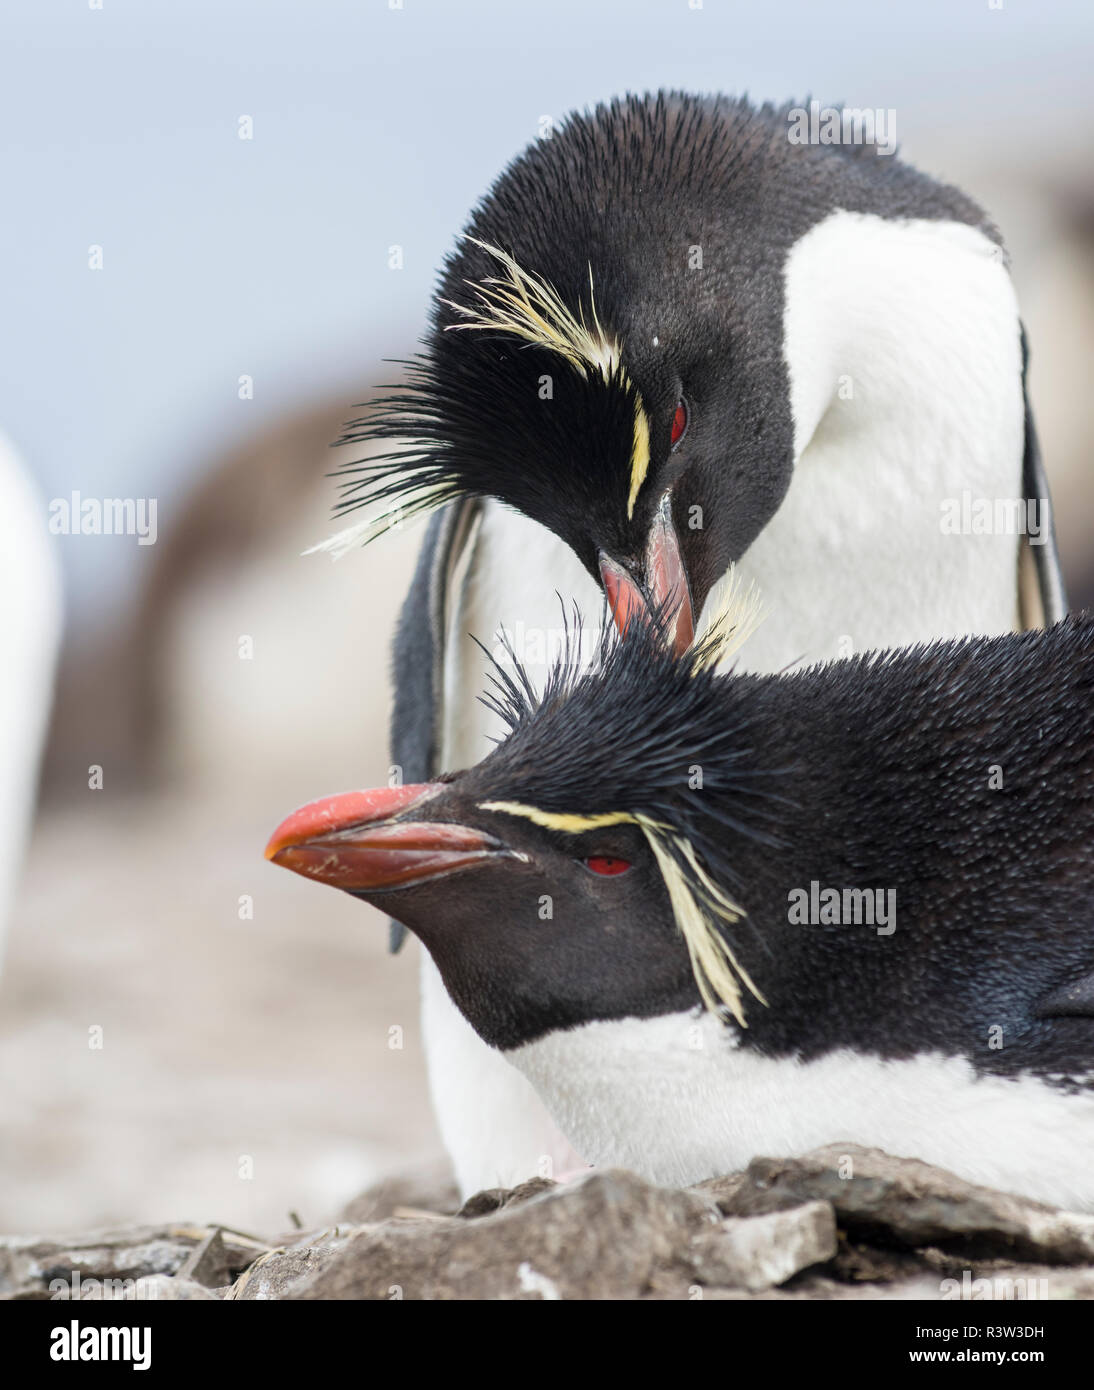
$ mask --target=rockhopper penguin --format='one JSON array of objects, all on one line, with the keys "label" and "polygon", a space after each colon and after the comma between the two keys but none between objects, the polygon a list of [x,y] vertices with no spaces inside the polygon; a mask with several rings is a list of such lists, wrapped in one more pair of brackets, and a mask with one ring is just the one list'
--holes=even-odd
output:
[{"label": "rockhopper penguin", "polygon": [[[408,381],[347,433],[370,450],[346,475],[341,510],[364,518],[330,543],[345,548],[401,517],[434,509],[397,639],[393,760],[408,783],[480,760],[500,725],[476,703],[483,661],[462,635],[508,630],[535,678],[544,677],[558,623],[556,593],[577,601],[591,627],[605,592],[619,621],[649,596],[668,607],[667,640],[684,648],[731,563],[761,591],[770,617],[740,654],[744,667],[761,673],[877,647],[969,633],[1000,633],[1064,612],[1035,433],[1024,395],[1024,352],[1017,306],[998,232],[972,200],[869,144],[793,144],[791,111],[724,98],[663,94],[622,99],[575,116],[517,157],[477,208],[443,270],[423,354],[409,366]],[[562,1156],[532,1092],[480,1046],[426,960],[422,984],[426,1042],[436,1114],[463,1190],[518,1181]],[[989,507],[1039,498],[1037,545],[1029,550],[1015,527],[951,534],[944,511],[968,500]],[[1042,582],[1019,601],[1020,558]]]},{"label": "rockhopper penguin", "polygon": [[830,1142],[854,1142],[928,1160],[968,1178],[1069,1208],[1094,1208],[1094,618],[1084,616],[1042,632],[947,641],[850,659],[782,676],[713,675],[710,642],[677,657],[644,624],[633,623],[592,672],[560,664],[538,702],[518,669],[498,667],[492,706],[513,732],[477,767],[428,784],[347,794],[303,807],[278,827],[266,851],[274,862],[382,906],[420,936],[453,999],[482,1040],[524,1073],[574,1147],[593,1164],[623,1164],[661,1183],[683,1184],[741,1168],[756,1154],[793,1155]]}]

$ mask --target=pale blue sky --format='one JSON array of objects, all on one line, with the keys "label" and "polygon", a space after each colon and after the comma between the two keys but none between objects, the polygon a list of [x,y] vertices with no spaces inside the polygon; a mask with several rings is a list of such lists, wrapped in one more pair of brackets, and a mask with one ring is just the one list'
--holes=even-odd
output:
[{"label": "pale blue sky", "polygon": [[[406,353],[422,324],[435,267],[472,204],[505,162],[536,134],[537,120],[630,89],[672,86],[897,108],[901,143],[914,156],[917,138],[986,146],[1065,139],[1086,150],[1094,5],[1007,0],[1000,12],[983,0],[836,0],[709,0],[696,12],[683,0],[406,0],[401,12],[380,0],[108,0],[98,12],[82,0],[6,0],[0,55],[0,423],[26,455],[47,494],[159,496],[161,535],[185,479],[235,438],[310,398],[352,393],[388,376],[379,359]],[[71,591],[80,603],[109,594],[130,575],[138,547],[126,538],[84,544],[65,545]],[[240,373],[256,378],[255,401],[236,399]],[[405,246],[405,270],[387,270],[387,246]],[[104,247],[104,271],[87,270],[87,247]],[[254,140],[237,139],[239,115],[254,117]]]}]

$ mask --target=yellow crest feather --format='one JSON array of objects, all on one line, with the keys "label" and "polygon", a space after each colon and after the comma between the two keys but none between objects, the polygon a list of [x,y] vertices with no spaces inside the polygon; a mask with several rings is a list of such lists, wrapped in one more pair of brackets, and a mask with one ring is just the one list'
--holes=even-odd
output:
[{"label": "yellow crest feather", "polygon": [[[668,828],[639,815],[636,820],[641,827],[656,859],[668,892],[676,923],[687,946],[694,976],[705,1006],[714,1014],[726,1007],[741,1028],[746,1026],[741,985],[765,1006],[766,1001],[694,893],[667,842]],[[708,894],[710,907],[727,925],[740,921],[744,913],[707,874],[699,864],[691,845],[681,837],[673,836],[672,843]]]},{"label": "yellow crest feather", "polygon": [[625,812],[614,812],[588,815],[547,812],[526,804],[508,801],[490,801],[479,804],[480,809],[521,817],[545,828],[565,833],[578,834],[588,830],[623,824],[632,824],[636,818]]},{"label": "yellow crest feather", "polygon": [[443,485],[429,485],[417,490],[404,492],[399,498],[380,505],[374,513],[327,537],[306,549],[302,554],[329,553],[335,561],[351,550],[368,544],[390,530],[398,529],[421,514],[441,506],[460,495],[457,489]]},{"label": "yellow crest feather", "polygon": [[449,325],[446,330],[489,330],[511,334],[522,340],[558,353],[585,377],[596,372],[606,381],[614,377],[634,390],[636,404],[630,463],[631,468],[627,515],[632,518],[637,497],[647,474],[650,460],[650,423],[639,393],[621,363],[622,345],[607,333],[597,316],[591,264],[589,268],[589,323],[582,309],[575,315],[550,283],[521,267],[509,253],[474,237],[467,238],[497,260],[503,273],[480,282],[466,281],[479,302],[474,308],[444,300],[464,321]]},{"label": "yellow crest feather", "polygon": [[650,434],[648,418],[640,399],[636,403],[631,458],[631,478],[627,509],[628,520],[632,518],[637,497],[648,472],[650,457]]},{"label": "yellow crest feather", "polygon": [[525,270],[505,251],[473,237],[467,238],[497,260],[504,274],[478,282],[467,282],[480,303],[474,308],[447,301],[443,301],[463,318],[464,322],[448,325],[452,330],[485,329],[510,333],[526,341],[549,349],[561,355],[583,374],[597,372],[606,379],[619,369],[621,351],[619,343],[605,333],[596,313],[591,266],[589,271],[590,293],[590,324],[586,323],[583,311],[575,316],[549,282]]},{"label": "yellow crest feather", "polygon": [[709,615],[696,639],[695,671],[721,666],[740,649],[761,623],[766,615],[761,596],[754,582],[745,587],[735,567],[731,567],[711,592],[703,612]]}]

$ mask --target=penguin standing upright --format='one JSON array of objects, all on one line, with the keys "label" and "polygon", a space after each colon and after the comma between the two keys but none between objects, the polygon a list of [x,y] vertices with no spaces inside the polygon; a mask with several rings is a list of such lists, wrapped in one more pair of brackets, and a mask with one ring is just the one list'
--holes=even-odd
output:
[{"label": "penguin standing upright", "polygon": [[385,907],[420,935],[455,1002],[483,1042],[523,1071],[578,1150],[594,1163],[626,1165],[661,1183],[686,1184],[744,1167],[756,1154],[792,1155],[846,1140],[937,1163],[970,1179],[1067,1207],[1094,1209],[1094,618],[1085,616],[1040,632],[955,640],[855,658],[783,676],[715,675],[703,665],[710,646],[676,657],[645,625],[633,623],[596,670],[558,667],[538,705],[521,678],[500,667],[496,708],[513,731],[480,765],[441,782],[333,797],[293,813],[274,834],[266,853],[279,864]]},{"label": "penguin standing upright", "polygon": [[[336,550],[380,530],[394,517],[434,509],[396,641],[393,759],[407,782],[479,760],[499,726],[476,702],[484,665],[463,634],[508,631],[534,678],[544,675],[558,632],[557,592],[595,619],[604,593],[620,624],[649,596],[667,612],[666,641],[684,650],[731,564],[761,592],[769,618],[741,652],[742,666],[763,673],[877,647],[974,632],[999,634],[1064,612],[1046,491],[1026,400],[1022,329],[999,235],[973,201],[870,144],[794,144],[792,109],[673,93],[619,100],[574,117],[515,160],[478,207],[443,273],[424,354],[411,366],[408,383],[346,435],[382,449],[347,470],[341,511],[365,507],[365,521],[331,540]],[[426,957],[423,962],[424,1025],[435,1110],[462,1189],[511,1183],[568,1160],[525,1081],[481,1046]],[[1040,582],[1019,590],[1022,567]]]}]

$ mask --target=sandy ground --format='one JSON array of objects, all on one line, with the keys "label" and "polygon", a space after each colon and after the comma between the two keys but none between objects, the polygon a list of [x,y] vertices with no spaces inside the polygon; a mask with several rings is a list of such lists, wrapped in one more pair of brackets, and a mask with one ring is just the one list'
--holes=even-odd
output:
[{"label": "sandy ground", "polygon": [[[363,904],[297,879],[262,861],[262,846],[284,808],[217,798],[109,803],[89,791],[85,803],[39,824],[12,920],[0,994],[0,1231],[27,1233],[166,1219],[214,1220],[253,1231],[283,1230],[293,1210],[307,1226],[330,1221],[342,1203],[383,1173],[440,1159],[429,1110],[417,1018],[417,946],[389,958],[383,919]],[[240,920],[240,895],[253,897],[253,920]],[[392,1029],[402,1029],[402,1048],[391,1047]]]}]

